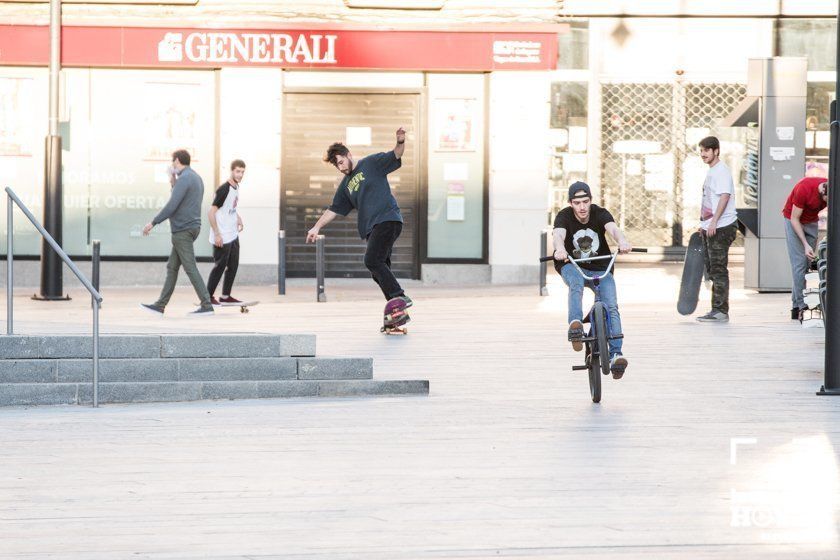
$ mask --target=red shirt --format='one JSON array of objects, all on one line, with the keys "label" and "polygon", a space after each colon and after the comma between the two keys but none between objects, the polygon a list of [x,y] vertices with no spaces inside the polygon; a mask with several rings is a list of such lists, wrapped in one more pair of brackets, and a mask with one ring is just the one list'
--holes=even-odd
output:
[{"label": "red shirt", "polygon": [[782,212],[785,218],[790,219],[792,208],[795,205],[803,210],[799,220],[803,224],[813,223],[818,221],[818,215],[820,211],[826,208],[827,204],[819,194],[819,185],[828,180],[820,177],[805,177],[796,184],[788,197]]}]

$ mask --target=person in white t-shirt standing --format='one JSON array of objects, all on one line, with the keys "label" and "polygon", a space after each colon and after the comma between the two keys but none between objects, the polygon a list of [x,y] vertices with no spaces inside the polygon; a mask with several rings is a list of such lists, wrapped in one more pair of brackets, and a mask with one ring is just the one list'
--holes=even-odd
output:
[{"label": "person in white t-shirt standing", "polygon": [[[243,223],[237,211],[239,194],[238,190],[244,175],[246,166],[243,160],[236,159],[231,164],[231,174],[229,179],[217,189],[208,216],[211,227],[210,242],[213,246],[214,267],[211,271],[208,279],[207,286],[213,305],[228,304],[238,304],[242,302],[232,296],[232,289],[238,267],[240,250],[239,235],[243,228]],[[217,300],[213,295],[224,273],[224,280],[221,297]]]},{"label": "person in white t-shirt standing", "polygon": [[711,136],[700,140],[699,145],[701,158],[709,167],[704,183],[701,210],[701,221],[699,229],[702,237],[705,251],[705,263],[712,285],[711,311],[696,319],[701,322],[709,322],[724,323],[729,321],[729,287],[728,252],[737,232],[734,184],[730,170],[720,159],[720,143],[716,137]]}]

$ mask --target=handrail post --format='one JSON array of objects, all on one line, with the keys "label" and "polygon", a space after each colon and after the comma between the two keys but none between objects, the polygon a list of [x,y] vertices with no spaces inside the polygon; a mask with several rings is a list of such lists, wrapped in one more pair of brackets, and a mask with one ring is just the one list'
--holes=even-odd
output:
[{"label": "handrail post", "polygon": [[92,381],[93,387],[93,407],[96,408],[99,406],[99,322],[99,315],[100,303],[92,293],[91,296],[93,307],[93,346],[92,350],[93,364],[93,377]]},{"label": "handrail post", "polygon": [[92,240],[92,256],[91,283],[98,292],[100,288],[100,262],[101,244],[100,240]]},{"label": "handrail post", "polygon": [[7,195],[7,335],[13,335],[13,201],[10,195]]},{"label": "handrail post", "polygon": [[[547,283],[547,262],[540,262],[539,278],[540,286],[540,296],[548,296]],[[548,256],[546,255],[548,248],[548,230],[542,230],[540,237],[540,256]]]},{"label": "handrail post", "polygon": [[327,300],[325,293],[325,235],[318,235],[316,238],[316,294],[318,302],[326,302]]},{"label": "handrail post", "polygon": [[278,295],[286,295],[286,243],[285,230],[279,230],[278,235]]}]

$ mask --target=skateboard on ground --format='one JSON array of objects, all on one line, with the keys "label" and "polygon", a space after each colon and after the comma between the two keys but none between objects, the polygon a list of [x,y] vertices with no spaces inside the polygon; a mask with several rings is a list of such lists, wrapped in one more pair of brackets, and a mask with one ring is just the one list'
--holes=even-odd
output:
[{"label": "skateboard on ground", "polygon": [[[214,308],[221,307],[240,307],[240,313],[249,313],[249,307],[254,306],[260,303],[259,301],[245,301],[247,302],[233,303],[222,303],[213,306]],[[199,303],[195,305],[200,305]]]},{"label": "skateboard on ground", "polygon": [[703,280],[705,268],[704,247],[700,232],[694,232],[691,236],[686,251],[677,307],[678,312],[683,315],[691,315],[696,309],[699,298],[700,287]]},{"label": "skateboard on ground", "polygon": [[387,335],[406,335],[409,331],[403,326],[411,320],[406,310],[407,308],[405,300],[398,297],[392,299],[387,302],[385,307],[383,325],[379,331]]}]

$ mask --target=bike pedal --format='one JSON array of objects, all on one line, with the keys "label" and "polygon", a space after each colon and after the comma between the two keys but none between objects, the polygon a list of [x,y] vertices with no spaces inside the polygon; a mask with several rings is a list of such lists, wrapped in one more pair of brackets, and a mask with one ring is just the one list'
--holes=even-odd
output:
[{"label": "bike pedal", "polygon": [[588,370],[588,367],[585,365],[582,365],[578,366],[572,366],[572,370],[574,371],[581,370]]}]

